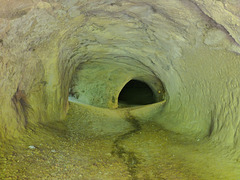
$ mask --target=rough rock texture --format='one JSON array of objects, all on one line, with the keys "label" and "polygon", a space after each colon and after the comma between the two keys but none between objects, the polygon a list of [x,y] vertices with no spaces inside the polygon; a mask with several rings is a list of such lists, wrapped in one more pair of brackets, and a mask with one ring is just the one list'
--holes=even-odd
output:
[{"label": "rough rock texture", "polygon": [[[118,99],[120,92],[127,83],[132,79],[140,80],[146,82],[150,86],[153,91],[155,95],[156,101],[158,102],[163,100],[164,90],[163,86],[160,80],[155,77],[148,69],[144,68],[137,68],[133,66],[130,66],[124,63],[120,63],[118,58],[118,64],[114,63],[113,65],[110,61],[106,62],[104,61],[87,63],[80,67],[80,69],[77,69],[75,74],[72,79],[72,82],[70,86],[70,96],[75,97],[79,101],[83,103],[101,107],[106,108],[115,109],[119,107]],[[138,98],[143,98],[142,96]]]},{"label": "rough rock texture", "polygon": [[240,26],[239,1],[187,0],[163,0],[159,1],[153,0],[120,0],[53,0],[37,1],[25,0],[20,2],[16,0],[8,1],[1,0],[0,15],[0,130],[1,138],[16,136],[29,123],[53,121],[65,118],[68,108],[68,92],[72,78],[83,63],[97,60],[106,63],[111,62],[113,68],[121,67],[121,63],[135,68],[137,73],[142,67],[162,81],[167,92],[168,98],[163,110],[155,113],[155,120],[165,128],[180,133],[201,137],[210,136],[212,139],[236,146],[240,144],[240,106],[239,102],[240,92],[240,47]]}]

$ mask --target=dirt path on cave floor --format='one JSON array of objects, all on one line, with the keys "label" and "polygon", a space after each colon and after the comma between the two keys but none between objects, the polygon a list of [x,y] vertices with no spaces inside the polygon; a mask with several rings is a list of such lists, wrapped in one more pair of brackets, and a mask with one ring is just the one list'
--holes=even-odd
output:
[{"label": "dirt path on cave floor", "polygon": [[0,179],[60,179],[119,180],[143,179],[147,180],[156,179],[164,179],[168,180],[183,179],[197,180],[198,179],[235,179],[239,178],[239,165],[222,158],[221,152],[214,150],[215,147],[203,142],[194,142],[178,135],[163,130],[154,123],[150,123],[140,126],[131,132],[116,136],[98,137],[91,137],[86,134],[79,137],[71,137],[65,127],[64,123],[58,123],[53,125],[41,125],[28,128],[27,132],[23,137],[16,141],[12,141],[1,145],[0,158]]}]

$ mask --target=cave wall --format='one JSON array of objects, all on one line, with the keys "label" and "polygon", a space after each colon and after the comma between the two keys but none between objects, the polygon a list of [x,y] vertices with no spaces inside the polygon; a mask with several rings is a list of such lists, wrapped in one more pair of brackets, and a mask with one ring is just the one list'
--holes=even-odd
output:
[{"label": "cave wall", "polygon": [[240,78],[239,37],[240,15],[238,10],[240,6],[238,1],[185,0],[161,1],[143,1],[115,0],[109,1],[103,0],[93,1],[78,0],[70,1],[64,0],[32,1],[28,0],[8,2],[1,0],[0,19],[0,99],[1,106],[0,113],[0,131],[1,138],[18,136],[28,123],[45,122],[63,119],[68,109],[68,92],[74,73],[86,62],[99,61],[110,65],[114,68],[122,68],[121,63],[133,67],[138,71],[144,68],[162,81],[168,94],[168,98],[163,110],[156,112],[153,119],[166,129],[181,133],[199,137],[209,136],[214,140],[227,143],[231,145],[238,145],[240,120],[239,112]]}]

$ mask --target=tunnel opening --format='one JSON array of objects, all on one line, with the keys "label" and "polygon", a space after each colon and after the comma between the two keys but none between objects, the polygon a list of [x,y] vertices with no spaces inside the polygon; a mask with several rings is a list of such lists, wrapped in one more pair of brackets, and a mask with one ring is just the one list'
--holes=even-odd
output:
[{"label": "tunnel opening", "polygon": [[156,98],[151,88],[144,82],[137,80],[130,80],[123,88],[120,93],[118,99],[119,107],[132,106],[141,105],[145,105],[149,104],[156,103]]}]

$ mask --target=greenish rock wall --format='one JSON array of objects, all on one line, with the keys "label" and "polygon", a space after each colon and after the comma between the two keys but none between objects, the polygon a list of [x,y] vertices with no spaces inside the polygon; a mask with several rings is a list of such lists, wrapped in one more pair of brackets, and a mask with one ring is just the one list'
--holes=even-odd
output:
[{"label": "greenish rock wall", "polygon": [[[29,123],[46,122],[64,119],[68,110],[68,101],[69,89],[76,74],[83,73],[86,63],[98,62],[108,66],[103,72],[116,69],[123,70],[117,78],[117,73],[112,76],[114,84],[110,83],[104,83],[105,79],[99,78],[98,82],[104,85],[100,90],[109,89],[109,94],[105,91],[104,107],[117,108],[116,101],[111,101],[112,95],[116,97],[123,84],[133,77],[148,74],[146,81],[154,81],[151,77],[161,80],[165,88],[167,95],[164,108],[154,109],[153,119],[166,129],[180,133],[200,138],[208,136],[218,142],[223,142],[229,145],[239,145],[239,132],[240,118],[239,114],[240,78],[239,37],[240,15],[238,10],[240,6],[238,1],[223,1],[199,0],[147,1],[140,0],[132,1],[103,0],[93,1],[78,0],[70,1],[65,0],[47,1],[14,1],[10,3],[2,0],[0,11],[0,130],[1,139],[17,136]],[[89,79],[94,80],[94,73],[89,73]],[[130,75],[127,67],[132,70]]]}]

